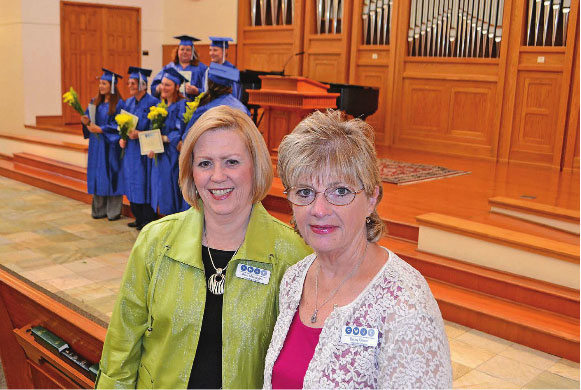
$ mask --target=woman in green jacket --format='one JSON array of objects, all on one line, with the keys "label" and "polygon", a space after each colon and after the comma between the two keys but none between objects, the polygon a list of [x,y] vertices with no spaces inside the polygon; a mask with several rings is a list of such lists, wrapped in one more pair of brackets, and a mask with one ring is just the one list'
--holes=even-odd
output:
[{"label": "woman in green jacket", "polygon": [[96,384],[96,388],[262,388],[264,361],[278,312],[279,283],[286,269],[312,251],[291,228],[269,215],[260,202],[268,193],[273,175],[271,160],[262,136],[246,114],[225,105],[210,110],[199,119],[189,132],[180,154],[180,184],[184,197],[192,207],[188,211],[168,216],[146,226],[138,237],[130,257],[107,334]]}]

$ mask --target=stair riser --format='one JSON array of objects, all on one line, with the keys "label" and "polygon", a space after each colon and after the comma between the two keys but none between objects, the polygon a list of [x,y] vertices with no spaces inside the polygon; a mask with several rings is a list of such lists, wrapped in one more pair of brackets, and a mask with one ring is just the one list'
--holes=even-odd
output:
[{"label": "stair riser", "polygon": [[19,166],[26,165],[45,170],[49,172],[60,174],[64,176],[71,177],[80,180],[86,181],[86,171],[79,169],[72,169],[62,166],[51,164],[48,162],[39,161],[34,159],[30,159],[18,154],[14,154],[14,163]]},{"label": "stair riser", "polygon": [[483,293],[541,309],[575,318],[579,318],[580,308],[579,301],[572,300],[567,298],[550,294],[496,279],[490,278],[456,269],[439,264],[432,264],[410,256],[399,254],[398,255],[416,269],[424,276]]},{"label": "stair riser", "polygon": [[[92,204],[92,195],[82,191],[58,184],[52,182],[47,179],[43,179],[29,175],[23,172],[19,172],[6,169],[0,168],[0,175],[18,181],[67,197],[89,204]],[[125,201],[122,208],[122,214],[130,218],[135,218],[131,212],[130,207]]]},{"label": "stair riser", "polygon": [[527,327],[526,324],[518,324],[511,322],[504,318],[495,317],[440,300],[436,297],[444,319],[506,339],[523,345],[577,362],[580,362],[580,347],[579,342],[572,341],[558,336]]}]

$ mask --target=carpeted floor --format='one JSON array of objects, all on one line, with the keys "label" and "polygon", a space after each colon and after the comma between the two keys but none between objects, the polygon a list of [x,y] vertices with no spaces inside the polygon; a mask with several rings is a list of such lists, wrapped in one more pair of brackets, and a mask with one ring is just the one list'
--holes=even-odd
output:
[{"label": "carpeted floor", "polygon": [[471,172],[449,169],[444,167],[424,164],[419,164],[393,160],[389,159],[379,159],[379,168],[382,181],[393,184],[408,184],[451,177],[461,175],[468,174]]}]

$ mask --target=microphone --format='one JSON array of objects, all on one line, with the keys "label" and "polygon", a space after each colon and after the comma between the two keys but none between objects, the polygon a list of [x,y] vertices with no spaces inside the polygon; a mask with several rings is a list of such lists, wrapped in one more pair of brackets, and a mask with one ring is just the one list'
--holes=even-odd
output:
[{"label": "microphone", "polygon": [[305,54],[305,51],[301,51],[290,55],[284,64],[282,69],[281,74],[283,77],[285,74],[285,69],[288,64],[292,58],[296,56],[300,56]]}]

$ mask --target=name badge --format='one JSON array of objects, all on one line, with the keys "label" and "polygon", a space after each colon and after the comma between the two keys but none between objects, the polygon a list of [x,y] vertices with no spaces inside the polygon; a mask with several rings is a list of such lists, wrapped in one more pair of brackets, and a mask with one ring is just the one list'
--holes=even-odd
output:
[{"label": "name badge", "polygon": [[353,326],[343,326],[341,338],[341,342],[345,344],[356,345],[361,345],[366,346],[373,347],[377,346],[378,342],[378,330],[374,328],[370,328]]},{"label": "name badge", "polygon": [[270,278],[271,272],[268,270],[245,264],[238,264],[235,275],[239,278],[244,279],[263,284],[268,284]]}]

